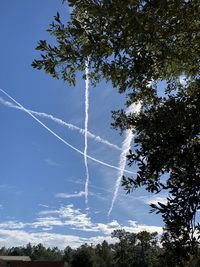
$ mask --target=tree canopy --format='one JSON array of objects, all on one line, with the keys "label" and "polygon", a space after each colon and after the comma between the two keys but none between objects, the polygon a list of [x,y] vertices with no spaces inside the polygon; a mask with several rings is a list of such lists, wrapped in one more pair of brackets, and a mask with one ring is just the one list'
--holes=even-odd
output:
[{"label": "tree canopy", "polygon": [[143,93],[142,98],[152,95],[157,91],[149,86],[149,82],[161,80],[175,80],[182,74],[192,77],[196,76],[199,71],[199,0],[158,1],[154,0],[149,1],[133,0],[116,1],[98,0],[77,1],[71,0],[69,3],[73,9],[71,16],[71,20],[65,24],[61,22],[60,14],[58,12],[48,30],[50,34],[56,38],[57,45],[53,46],[49,45],[46,41],[40,41],[37,49],[43,51],[41,59],[33,61],[33,66],[39,69],[44,68],[46,72],[57,78],[61,78],[75,85],[75,75],[78,70],[84,70],[85,62],[89,56],[90,60],[91,79],[95,82],[104,79],[112,81],[114,87],[117,87],[122,92],[129,89],[137,99]]},{"label": "tree canopy", "polygon": [[[85,69],[85,61],[89,61],[90,73],[90,79],[94,85],[103,79],[111,82],[121,93],[125,91],[128,96],[126,105],[139,101],[143,104],[139,115],[127,115],[123,109],[113,112],[114,121],[113,126],[118,127],[122,130],[131,129],[136,129],[135,146],[128,157],[130,167],[134,162],[138,167],[138,173],[136,178],[130,177],[124,177],[122,183],[128,193],[139,186],[143,186],[152,193],[158,193],[164,190],[169,196],[166,204],[151,205],[154,211],[161,213],[167,230],[174,243],[175,249],[182,250],[186,256],[194,252],[198,242],[199,226],[196,220],[196,214],[200,207],[200,119],[199,115],[200,109],[199,72],[200,64],[200,24],[199,13],[200,9],[199,0],[174,0],[170,1],[162,0],[114,0],[68,0],[69,4],[72,8],[71,18],[69,22],[63,23],[58,12],[48,30],[51,35],[55,37],[57,43],[53,46],[41,39],[37,49],[42,51],[41,58],[32,62],[33,67],[44,70],[56,78],[60,78],[72,84],[76,83],[76,73]],[[160,81],[165,81],[165,88],[161,90]],[[184,79],[184,84],[180,79]]]}]

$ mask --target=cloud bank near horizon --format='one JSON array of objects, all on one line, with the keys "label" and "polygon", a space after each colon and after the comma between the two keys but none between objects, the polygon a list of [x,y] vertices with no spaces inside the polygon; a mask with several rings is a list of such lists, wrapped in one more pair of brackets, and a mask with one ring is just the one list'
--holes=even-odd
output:
[{"label": "cloud bank near horizon", "polygon": [[[162,227],[149,225],[139,224],[136,221],[128,220],[125,225],[120,223],[116,220],[106,223],[98,222],[93,222],[90,216],[79,209],[75,208],[73,204],[68,204],[70,205],[62,206],[57,209],[46,209],[40,211],[35,221],[31,222],[9,221],[0,223],[0,246],[12,247],[13,245],[18,246],[24,246],[29,242],[33,244],[43,243],[46,246],[52,247],[57,246],[62,249],[68,246],[75,248],[85,243],[92,244],[101,243],[104,239],[111,243],[117,242],[113,239],[110,236],[113,231],[117,229],[124,229],[125,231],[137,233],[141,231],[158,232],[158,234],[162,234]],[[70,234],[59,234],[54,232],[54,227],[63,227],[67,226],[71,230]],[[90,233],[90,237],[82,237],[84,233]],[[77,231],[81,233],[77,236]],[[75,230],[76,234],[72,234]],[[94,236],[91,236],[92,232]]]}]

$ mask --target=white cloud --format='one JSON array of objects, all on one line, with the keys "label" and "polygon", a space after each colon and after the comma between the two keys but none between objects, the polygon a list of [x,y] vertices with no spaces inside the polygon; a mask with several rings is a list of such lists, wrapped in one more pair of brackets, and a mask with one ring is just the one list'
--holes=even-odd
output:
[{"label": "white cloud", "polygon": [[[32,222],[27,222],[9,221],[0,223],[0,246],[14,246],[26,245],[29,241],[33,244],[42,243],[46,246],[56,246],[63,248],[69,245],[72,247],[77,247],[85,243],[91,243],[96,244],[105,240],[109,242],[116,242],[110,236],[113,231],[117,229],[124,229],[125,231],[138,233],[145,230],[151,232],[155,232],[162,233],[162,227],[157,226],[141,225],[135,221],[129,220],[126,225],[122,225],[116,220],[107,223],[97,222],[93,222],[87,213],[83,213],[80,209],[76,209],[72,204],[60,207],[59,209],[45,210],[41,211],[38,218]],[[86,236],[87,231],[88,232],[94,233],[92,237],[82,237],[75,235],[64,235],[54,232],[53,233],[54,227],[63,227],[66,226],[72,231],[80,231],[82,235]]]},{"label": "white cloud", "polygon": [[45,208],[49,208],[49,206],[44,204],[40,204],[38,205]]},{"label": "white cloud", "polygon": [[136,221],[128,220],[128,224],[129,222],[130,226],[135,227],[137,227],[137,222]]},{"label": "white cloud", "polygon": [[59,218],[55,217],[50,217],[50,216],[48,217],[43,217],[39,218],[34,222],[30,223],[26,223],[25,226],[26,227],[34,228],[36,229],[42,227],[48,227],[46,228],[57,226],[63,226],[65,225],[64,222],[62,222]]},{"label": "white cloud", "polygon": [[9,229],[23,229],[26,225],[26,224],[21,222],[15,221],[8,221],[0,223],[0,229],[8,228]]},{"label": "white cloud", "polygon": [[162,234],[163,230],[163,228],[159,226],[155,226],[142,224],[137,224],[137,222],[129,220],[129,222],[130,226],[128,227],[124,227],[125,230],[131,232],[137,233],[143,231],[147,231],[152,233],[153,232],[157,232],[158,234]]},{"label": "white cloud", "polygon": [[57,193],[55,196],[59,198],[78,198],[84,196],[85,196],[85,192],[83,191],[79,191],[81,192],[76,193],[78,192],[74,192],[73,194],[63,193]]},{"label": "white cloud", "polygon": [[50,227],[45,227],[41,229],[44,231],[49,231],[53,230],[53,227],[51,225]]},{"label": "white cloud", "polygon": [[98,214],[102,212],[100,211],[94,211],[94,214]]},{"label": "white cloud", "polygon": [[111,221],[113,222],[108,223],[109,226],[114,227],[120,227],[120,224],[115,220]]},{"label": "white cloud", "polygon": [[23,229],[28,228],[32,229],[45,228],[49,228],[53,229],[54,226],[69,226],[69,229],[78,231],[77,230],[85,232],[100,232],[107,235],[117,229],[122,228],[126,229],[128,231],[132,232],[136,231],[137,233],[140,229],[144,230],[144,228],[149,230],[154,229],[159,229],[159,233],[162,229],[161,227],[144,225],[140,225],[135,221],[129,220],[127,225],[122,225],[116,220],[107,223],[103,223],[99,222],[95,223],[92,222],[90,217],[86,213],[82,213],[79,209],[74,208],[74,206],[70,204],[65,207],[63,206],[56,210],[44,210],[39,213],[40,217],[38,217],[35,221],[31,222],[26,222],[26,223],[15,221],[9,221],[0,223],[0,229]]},{"label": "white cloud", "polygon": [[150,204],[158,204],[158,202],[165,204],[167,203],[167,195],[163,195],[157,196],[159,195],[155,195],[151,197],[148,197],[144,196],[140,198],[144,203],[149,205]]},{"label": "white cloud", "polygon": [[73,227],[72,229],[87,231],[88,231],[90,228],[92,232],[92,225],[91,218],[86,214],[81,212],[80,209],[75,209],[73,205],[69,204],[71,205],[64,206],[66,207],[63,206],[56,210],[48,210],[42,211],[38,214],[43,216],[46,215],[52,215],[57,216],[60,221],[61,221],[63,225],[67,225]]},{"label": "white cloud", "polygon": [[[85,243],[92,244],[97,244],[102,242],[105,240],[110,243],[116,242],[116,239],[112,239],[110,235],[101,235],[89,237],[82,237],[75,235],[66,235],[62,234],[45,232],[40,233],[34,232],[30,232],[23,230],[14,230],[0,229],[0,247],[4,246],[8,247],[17,246],[23,246],[30,242],[31,244],[35,245],[41,242],[45,246],[49,247],[53,247],[57,246],[63,250],[66,246],[72,246],[70,247],[75,248]],[[157,232],[162,234],[161,227],[141,225],[135,228],[125,227],[124,230],[131,232],[139,232],[145,230],[152,232]],[[46,232],[51,229],[45,229]]]},{"label": "white cloud", "polygon": [[16,246],[23,246],[30,242],[32,244],[36,244],[41,243],[46,246],[49,247],[53,247],[57,246],[62,249],[69,245],[70,246],[74,248],[79,246],[84,243],[88,241],[89,244],[90,240],[89,240],[72,235],[65,235],[54,233],[42,232],[44,233],[30,233],[23,230],[8,230],[0,229],[0,246],[12,247],[13,245]]}]

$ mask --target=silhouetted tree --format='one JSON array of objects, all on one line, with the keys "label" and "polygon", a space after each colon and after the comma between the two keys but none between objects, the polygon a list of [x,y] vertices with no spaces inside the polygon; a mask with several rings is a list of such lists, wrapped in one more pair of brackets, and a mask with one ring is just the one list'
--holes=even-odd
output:
[{"label": "silhouetted tree", "polygon": [[81,267],[79,266],[86,267],[93,267],[95,260],[94,258],[95,256],[93,248],[87,245],[82,245],[82,246],[75,250],[72,256],[72,258],[71,263],[72,267]]}]

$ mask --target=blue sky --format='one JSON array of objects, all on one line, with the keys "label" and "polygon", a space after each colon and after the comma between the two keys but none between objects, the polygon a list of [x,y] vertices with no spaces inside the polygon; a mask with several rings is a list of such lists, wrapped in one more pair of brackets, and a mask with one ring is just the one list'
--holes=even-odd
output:
[{"label": "blue sky", "polygon": [[[89,188],[88,210],[85,204],[84,189],[86,176],[83,156],[67,146],[50,133],[23,111],[15,108],[14,103],[0,91],[0,119],[1,123],[0,142],[0,246],[9,246],[24,245],[29,242],[36,243],[42,242],[44,245],[64,247],[68,245],[76,247],[85,242],[92,243],[100,242],[104,239],[110,240],[110,234],[114,229],[123,227],[127,230],[132,231],[148,230],[161,232],[162,221],[158,215],[150,214],[148,203],[157,199],[163,202],[164,196],[156,196],[150,195],[142,189],[135,191],[130,195],[126,195],[121,187],[109,218],[107,214],[111,204],[118,171],[88,159],[90,181]],[[85,91],[85,82],[78,76],[76,88],[72,88],[60,81],[53,79],[41,71],[37,71],[30,66],[33,59],[39,57],[39,52],[34,50],[40,39],[51,40],[46,30],[56,12],[60,12],[64,20],[70,19],[68,7],[55,0],[25,0],[13,1],[1,0],[0,5],[1,45],[0,54],[0,87],[28,109],[49,114],[66,122],[83,129],[85,117],[84,111],[85,107],[84,97]],[[89,88],[89,118],[88,129],[92,134],[100,137],[121,148],[125,137],[119,135],[118,131],[111,129],[111,111],[123,107],[125,96],[118,94],[111,84],[102,82],[95,88]],[[88,137],[88,155],[114,166],[118,167],[121,152],[115,148]],[[84,151],[84,135],[78,131],[59,124],[47,118],[38,118],[62,138],[79,150]],[[133,166],[129,171],[135,171]]]}]

